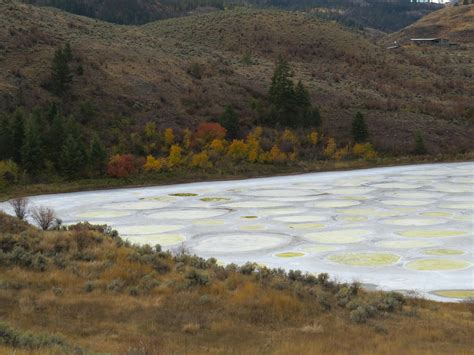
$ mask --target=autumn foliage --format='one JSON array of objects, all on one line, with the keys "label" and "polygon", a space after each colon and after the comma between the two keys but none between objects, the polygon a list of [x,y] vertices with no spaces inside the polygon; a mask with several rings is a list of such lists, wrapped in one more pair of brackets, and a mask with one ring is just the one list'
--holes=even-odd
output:
[{"label": "autumn foliage", "polygon": [[107,174],[112,177],[125,178],[139,171],[140,167],[140,161],[135,156],[131,154],[127,154],[121,155],[117,154],[117,155],[112,156],[108,164],[107,169]]},{"label": "autumn foliage", "polygon": [[[377,154],[370,143],[358,143],[353,146],[338,144],[334,138],[326,136],[314,129],[310,131],[286,129],[280,130],[258,126],[254,128],[242,139],[226,140],[226,129],[216,122],[206,122],[200,124],[195,130],[185,129],[181,131],[168,128],[158,131],[155,125],[147,124],[142,136],[143,147],[146,157],[140,164],[135,156],[129,154],[113,156],[109,162],[107,172],[109,176],[122,178],[138,172],[141,168],[147,173],[159,173],[168,171],[195,170],[218,169],[235,166],[242,164],[263,164],[282,165],[291,164],[306,159],[331,159],[339,161],[350,159],[357,159],[372,160],[377,158]],[[162,147],[152,152],[146,147]]]},{"label": "autumn foliage", "polygon": [[225,128],[218,123],[214,122],[206,122],[200,124],[197,129],[195,133],[195,139],[202,144],[207,144],[216,139],[224,139],[227,132]]}]

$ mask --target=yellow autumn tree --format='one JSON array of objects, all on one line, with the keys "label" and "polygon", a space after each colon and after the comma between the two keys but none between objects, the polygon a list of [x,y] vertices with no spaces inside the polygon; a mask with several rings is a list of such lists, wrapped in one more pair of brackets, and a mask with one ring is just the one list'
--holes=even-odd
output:
[{"label": "yellow autumn tree", "polygon": [[313,146],[317,145],[319,140],[319,136],[317,131],[313,130],[315,131],[310,132],[310,134],[308,136],[309,140]]},{"label": "yellow autumn tree", "polygon": [[174,144],[175,140],[175,137],[174,132],[172,128],[166,128],[164,132],[164,139],[165,145],[169,147]]},{"label": "yellow autumn tree", "polygon": [[346,146],[342,148],[336,150],[334,154],[334,159],[338,161],[344,160],[349,155],[350,151],[349,146]]},{"label": "yellow autumn tree", "polygon": [[248,147],[246,143],[242,140],[233,140],[231,144],[230,144],[228,148],[227,155],[232,159],[237,161],[245,159],[247,155]]},{"label": "yellow autumn tree", "polygon": [[372,160],[377,158],[378,156],[371,143],[358,143],[356,144],[355,144],[352,150],[353,154],[358,157],[363,158],[366,160]]},{"label": "yellow autumn tree", "polygon": [[291,130],[286,128],[282,134],[282,137],[281,137],[283,141],[290,143],[295,146],[298,142],[298,138],[296,134]]},{"label": "yellow autumn tree", "polygon": [[212,162],[209,161],[209,157],[207,153],[205,152],[201,152],[193,155],[191,161],[191,167],[204,169],[212,167]]},{"label": "yellow autumn tree", "polygon": [[211,150],[212,151],[218,154],[219,154],[223,153],[225,149],[224,140],[220,139],[215,139],[210,143],[209,147]]},{"label": "yellow autumn tree", "polygon": [[288,158],[286,153],[282,152],[278,146],[276,145],[274,145],[269,152],[268,161],[272,163],[282,163],[286,162],[287,158]]},{"label": "yellow autumn tree", "polygon": [[166,159],[162,158],[157,159],[151,155],[148,155],[144,164],[143,167],[145,171],[162,171],[166,169],[167,168]]},{"label": "yellow autumn tree", "polygon": [[324,155],[328,158],[329,158],[333,157],[336,151],[337,146],[334,138],[330,137],[327,141],[326,146],[324,150]]},{"label": "yellow autumn tree", "polygon": [[261,137],[263,133],[263,128],[261,126],[257,126],[248,134],[247,139],[252,138],[259,140]]},{"label": "yellow autumn tree", "polygon": [[157,138],[157,132],[156,123],[151,121],[145,124],[144,131],[144,135],[147,140],[152,140]]},{"label": "yellow autumn tree", "polygon": [[178,145],[175,144],[170,147],[170,152],[167,160],[169,168],[170,167],[175,167],[181,165],[183,161],[182,150],[182,148]]},{"label": "yellow autumn tree", "polygon": [[259,127],[260,129],[255,132],[255,130],[247,136],[247,160],[252,163],[258,162],[257,161],[261,151],[259,138],[261,135],[261,128]]},{"label": "yellow autumn tree", "polygon": [[192,142],[192,132],[190,129],[186,128],[183,132],[183,145],[186,150],[189,150],[191,146]]}]

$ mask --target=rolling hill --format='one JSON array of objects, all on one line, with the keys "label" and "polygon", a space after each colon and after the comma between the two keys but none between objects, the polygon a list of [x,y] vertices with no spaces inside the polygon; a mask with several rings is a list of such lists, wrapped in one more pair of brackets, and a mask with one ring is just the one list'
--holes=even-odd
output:
[{"label": "rolling hill", "polygon": [[423,16],[443,6],[435,3],[413,3],[409,1],[375,0],[354,1],[350,0],[231,0],[23,0],[23,2],[42,6],[52,6],[76,14],[95,18],[115,23],[126,24],[142,24],[162,19],[189,15],[194,13],[207,12],[237,6],[252,6],[262,8],[275,8],[293,11],[303,11],[315,14],[317,16],[337,21],[351,27],[366,27],[388,32],[396,31],[414,22]]},{"label": "rolling hill", "polygon": [[431,13],[393,36],[405,41],[417,37],[439,37],[446,38],[459,43],[474,43],[474,5],[461,5],[457,6],[450,6],[440,10]]},{"label": "rolling hill", "polygon": [[66,113],[72,114],[84,125],[111,140],[116,133],[136,129],[152,119],[160,127],[188,127],[220,115],[225,105],[233,105],[240,114],[244,128],[258,124],[258,115],[253,108],[256,101],[265,99],[276,60],[280,54],[288,58],[295,74],[309,89],[313,102],[320,107],[323,119],[323,130],[343,143],[350,138],[350,123],[357,110],[367,115],[372,140],[378,150],[396,153],[410,152],[414,131],[423,130],[426,143],[431,152],[458,152],[472,149],[474,109],[472,99],[474,95],[472,45],[455,52],[442,49],[437,53],[410,48],[399,51],[390,51],[361,32],[303,13],[242,8],[160,21],[141,26],[122,26],[73,15],[51,8],[41,8],[3,0],[0,4],[0,64],[4,70],[0,71],[0,110],[12,110],[19,105],[29,108],[59,100],[46,89],[54,51],[60,45],[70,41],[75,57],[75,65],[83,67],[83,75],[74,75],[71,93],[60,102]]}]

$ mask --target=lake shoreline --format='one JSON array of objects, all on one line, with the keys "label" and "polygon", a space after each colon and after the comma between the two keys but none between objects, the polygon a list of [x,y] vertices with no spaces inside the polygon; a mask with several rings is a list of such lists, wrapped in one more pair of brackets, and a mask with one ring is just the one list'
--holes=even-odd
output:
[{"label": "lake shoreline", "polygon": [[207,173],[188,171],[180,171],[151,176],[142,176],[132,179],[113,179],[109,178],[93,179],[87,179],[68,182],[56,182],[22,185],[18,185],[3,192],[0,191],[0,203],[12,198],[19,197],[91,191],[161,186],[199,182],[209,182],[242,180],[258,178],[289,176],[311,173],[338,171],[361,170],[375,168],[442,163],[474,162],[474,152],[464,154],[449,156],[444,155],[414,158],[409,156],[381,158],[376,162],[369,162],[364,160],[300,162],[290,166],[260,165],[252,165],[253,170],[242,172]]}]

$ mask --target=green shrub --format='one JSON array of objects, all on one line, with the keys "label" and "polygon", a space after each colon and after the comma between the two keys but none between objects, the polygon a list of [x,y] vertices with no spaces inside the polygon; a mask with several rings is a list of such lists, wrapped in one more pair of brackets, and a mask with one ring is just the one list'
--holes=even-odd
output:
[{"label": "green shrub", "polygon": [[95,283],[89,281],[84,284],[83,290],[88,293],[92,292],[95,288]]},{"label": "green shrub", "polygon": [[393,312],[401,309],[405,303],[405,299],[403,295],[399,293],[395,292],[390,292],[382,294],[374,303],[374,306],[380,311],[389,312]]},{"label": "green shrub", "polygon": [[17,183],[19,179],[19,169],[17,165],[11,160],[2,160],[4,161],[0,161],[0,189],[3,189],[9,186]]},{"label": "green shrub", "polygon": [[133,286],[132,286],[128,288],[128,292],[131,296],[135,297],[139,296],[139,289],[137,287]]},{"label": "green shrub", "polygon": [[356,309],[352,310],[350,314],[350,318],[353,322],[360,323],[365,323],[369,318],[373,317],[376,313],[376,309],[373,307],[369,305],[361,304]]},{"label": "green shrub", "polygon": [[125,285],[124,281],[119,279],[114,279],[107,285],[107,289],[110,291],[115,292],[120,292],[123,288]]},{"label": "green shrub", "polygon": [[58,337],[54,336],[44,335],[34,335],[30,333],[20,332],[12,328],[6,324],[0,321],[0,344],[16,347],[33,348],[38,348],[48,346],[65,346],[66,344],[63,340]]},{"label": "green shrub", "polygon": [[201,273],[194,269],[192,269],[186,274],[185,279],[186,277],[188,287],[195,286],[200,286],[207,285],[209,282],[209,278],[207,274]]}]

